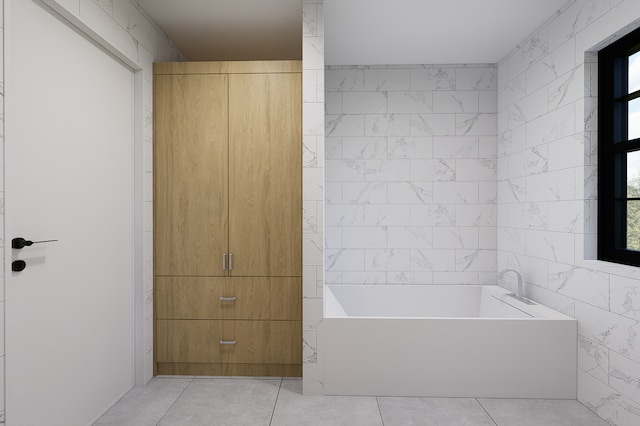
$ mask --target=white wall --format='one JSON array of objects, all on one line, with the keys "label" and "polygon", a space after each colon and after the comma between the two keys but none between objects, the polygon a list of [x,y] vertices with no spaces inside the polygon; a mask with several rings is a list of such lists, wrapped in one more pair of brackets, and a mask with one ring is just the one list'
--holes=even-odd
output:
[{"label": "white wall", "polygon": [[323,264],[323,230],[324,204],[323,183],[324,161],[324,45],[323,0],[303,0],[303,167],[303,389],[305,394],[323,394],[323,370],[321,350],[323,313],[322,306],[324,269]]},{"label": "white wall", "polygon": [[[44,0],[42,1],[89,34],[105,47],[138,72],[136,76],[136,139],[138,146],[136,150],[136,159],[138,170],[143,171],[137,177],[138,209],[137,213],[142,232],[135,237],[142,243],[138,254],[139,258],[137,276],[138,283],[143,283],[135,302],[144,304],[143,324],[140,325],[142,348],[145,354],[140,381],[145,382],[152,378],[153,316],[152,212],[152,63],[156,61],[177,61],[186,60],[183,54],[168,40],[166,36],[139,8],[135,2],[128,0]],[[0,330],[4,330],[4,276],[0,276]],[[4,390],[4,343],[2,346],[0,363],[0,389]],[[4,182],[2,182],[2,192],[0,192],[0,215],[4,213]],[[4,396],[0,395],[1,412],[0,422],[4,422]],[[0,95],[4,94],[4,76],[0,73]],[[3,225],[0,229],[0,241],[4,242]],[[0,143],[4,144],[3,131],[0,135]],[[5,3],[0,0],[1,10]],[[0,114],[4,117],[2,104]],[[4,342],[4,337],[0,335],[0,341]]]},{"label": "white wall", "polygon": [[640,425],[640,268],[621,266],[595,260],[595,246],[597,173],[597,73],[596,56],[585,52],[595,51],[637,26],[640,18],[640,3],[636,0],[575,0],[520,44],[498,65],[498,269],[516,268],[523,272],[531,298],[577,319],[579,336],[578,353],[578,400],[614,425]]},{"label": "white wall", "polygon": [[495,65],[442,65],[382,66],[329,66],[326,71],[326,189],[325,245],[326,283],[337,284],[494,284],[496,276],[496,134],[497,72]]}]

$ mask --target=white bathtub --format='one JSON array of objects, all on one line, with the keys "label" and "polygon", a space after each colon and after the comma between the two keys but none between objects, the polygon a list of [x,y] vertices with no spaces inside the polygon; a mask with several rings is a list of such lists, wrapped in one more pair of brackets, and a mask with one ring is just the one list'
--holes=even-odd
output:
[{"label": "white bathtub", "polygon": [[507,291],[497,286],[432,285],[423,286],[345,285],[327,285],[325,294],[324,349],[324,390],[326,395],[354,395],[576,399],[577,322],[571,318],[538,304],[528,305],[508,296]]}]

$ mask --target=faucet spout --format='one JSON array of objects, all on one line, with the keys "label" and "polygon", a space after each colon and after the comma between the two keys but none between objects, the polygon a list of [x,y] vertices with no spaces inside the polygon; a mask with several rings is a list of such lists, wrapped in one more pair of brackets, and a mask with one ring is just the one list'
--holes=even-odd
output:
[{"label": "faucet spout", "polygon": [[524,289],[522,276],[517,270],[513,269],[503,269],[498,275],[497,280],[500,281],[506,273],[511,272],[515,273],[517,278],[518,282],[517,290],[515,294],[518,298],[525,298]]}]

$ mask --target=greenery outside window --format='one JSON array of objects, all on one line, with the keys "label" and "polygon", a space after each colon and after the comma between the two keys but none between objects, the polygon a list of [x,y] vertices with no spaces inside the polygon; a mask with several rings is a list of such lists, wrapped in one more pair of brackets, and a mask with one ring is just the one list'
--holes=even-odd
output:
[{"label": "greenery outside window", "polygon": [[640,28],[598,52],[598,58],[598,207],[598,259],[613,262],[640,266]]}]

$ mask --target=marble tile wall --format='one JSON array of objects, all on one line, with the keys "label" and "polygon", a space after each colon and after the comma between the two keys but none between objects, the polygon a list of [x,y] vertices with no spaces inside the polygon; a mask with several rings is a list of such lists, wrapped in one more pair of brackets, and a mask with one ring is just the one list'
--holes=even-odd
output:
[{"label": "marble tile wall", "polygon": [[[513,50],[498,66],[498,134],[497,257],[498,269],[517,268],[525,276],[528,295],[533,299],[578,319],[578,400],[613,425],[640,424],[640,269],[595,260],[597,177],[597,57],[594,52],[640,25],[640,9],[636,0],[574,0]],[[500,284],[509,287],[515,285],[511,280]]]},{"label": "marble tile wall", "polygon": [[495,284],[496,272],[497,89],[497,68],[493,65],[417,65],[411,66],[331,66],[326,69],[325,140],[325,233],[325,282],[335,284]]},{"label": "marble tile wall", "polygon": [[323,259],[324,199],[324,96],[324,11],[323,0],[303,0],[303,7],[303,126],[303,391],[305,395],[320,395],[324,394],[323,383],[322,333],[323,327],[323,280],[324,274]]},{"label": "marble tile wall", "polygon": [[[153,375],[153,301],[152,192],[152,145],[153,141],[152,116],[152,63],[158,61],[184,61],[185,57],[134,1],[130,0],[42,0],[48,5],[68,19],[74,24],[102,40],[102,44],[142,75],[142,95],[141,110],[137,112],[142,130],[142,157],[139,166],[143,173],[142,195],[144,203],[142,208],[143,226],[143,239],[142,255],[144,266],[142,271],[144,312],[143,347],[145,355],[142,382],[147,382]],[[4,330],[4,281],[0,277],[0,330]],[[0,219],[3,223],[4,205],[4,182],[2,182],[0,197]],[[4,391],[4,362],[0,358],[0,392]],[[4,354],[4,337],[0,336],[2,350],[0,355]],[[0,96],[4,94],[2,77],[0,81]],[[4,227],[0,227],[0,244],[4,239],[2,234]],[[0,395],[3,414],[4,398]],[[4,142],[1,131],[0,143]],[[0,413],[0,422],[5,418]],[[0,117],[4,117],[1,109]]]}]

